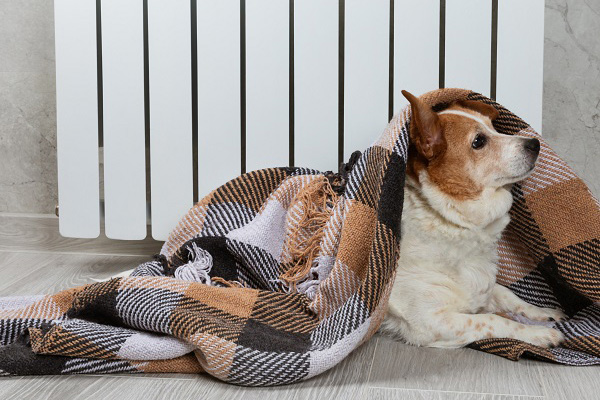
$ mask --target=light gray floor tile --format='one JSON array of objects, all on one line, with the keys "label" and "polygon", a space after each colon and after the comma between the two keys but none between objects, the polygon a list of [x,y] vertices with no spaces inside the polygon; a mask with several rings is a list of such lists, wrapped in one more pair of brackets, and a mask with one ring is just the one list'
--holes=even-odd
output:
[{"label": "light gray floor tile", "polygon": [[488,394],[453,392],[446,392],[430,390],[381,388],[370,388],[367,393],[365,399],[374,400],[539,400],[543,397],[538,397]]},{"label": "light gray floor tile", "polygon": [[0,252],[0,295],[5,296],[44,294],[54,293],[61,290],[93,282],[92,278],[101,279],[107,278],[122,271],[133,268],[142,262],[146,261],[148,257],[132,256],[114,256],[83,254],[24,253]]},{"label": "light gray floor tile", "polygon": [[206,399],[207,391],[215,382],[206,376],[194,376],[194,379],[180,379],[175,377],[168,379],[153,377],[140,377],[72,375],[74,376],[46,376],[38,377],[6,378],[0,380],[0,396],[3,400],[16,399],[56,400],[75,399],[104,399],[108,400],[119,399],[182,399]]},{"label": "light gray floor tile", "polygon": [[514,362],[492,355],[469,349],[443,349],[421,348],[404,344],[380,335],[368,386],[410,389],[422,389],[446,391],[538,396],[543,394],[539,376],[536,369],[526,361]]},{"label": "light gray floor tile", "polygon": [[9,216],[0,214],[0,251],[58,252],[77,253],[93,253],[119,255],[139,255],[151,259],[152,255],[160,251],[162,243],[149,238],[141,241],[133,241],[113,240],[105,237],[102,230],[100,238],[90,239],[77,239],[61,237],[58,230],[58,218],[50,216],[44,217],[23,217]]},{"label": "light gray floor tile", "polygon": [[544,394],[548,400],[596,400],[600,399],[600,366],[568,366],[538,362],[534,364],[539,372],[544,389]]}]

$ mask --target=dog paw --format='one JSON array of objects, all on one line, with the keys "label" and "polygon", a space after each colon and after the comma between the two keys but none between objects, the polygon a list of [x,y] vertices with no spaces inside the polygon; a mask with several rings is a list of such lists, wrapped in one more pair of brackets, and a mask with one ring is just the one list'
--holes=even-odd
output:
[{"label": "dog paw", "polygon": [[559,309],[547,308],[543,308],[533,306],[528,308],[521,313],[524,316],[532,320],[539,321],[561,321],[566,319],[567,317],[565,313]]},{"label": "dog paw", "polygon": [[564,334],[558,330],[553,328],[549,328],[542,326],[529,326],[524,335],[523,340],[527,342],[541,347],[548,348],[556,347],[565,340]]}]

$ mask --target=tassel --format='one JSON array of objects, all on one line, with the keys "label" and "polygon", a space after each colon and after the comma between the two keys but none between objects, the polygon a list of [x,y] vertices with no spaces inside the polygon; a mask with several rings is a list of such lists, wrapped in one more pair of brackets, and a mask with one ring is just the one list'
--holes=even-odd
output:
[{"label": "tassel", "polygon": [[[295,232],[290,237],[289,243],[294,245],[289,248],[290,255],[295,262],[293,266],[291,267],[280,276],[281,281],[291,291],[297,291],[297,287],[298,283],[308,278],[312,267],[315,260],[319,254],[321,241],[323,236],[326,223],[330,217],[330,213],[334,203],[338,196],[333,190],[329,180],[325,176],[314,180],[309,184],[298,194],[297,200],[303,206],[302,217]],[[300,239],[301,233],[310,229],[316,229],[315,233],[307,239]]]},{"label": "tassel", "polygon": [[176,279],[203,283],[211,286],[211,279],[208,272],[211,272],[213,260],[211,255],[205,250],[198,247],[196,243],[192,243],[192,248],[188,247],[187,249],[194,258],[187,263],[177,268],[174,273]]},{"label": "tassel", "polygon": [[242,288],[246,288],[247,286],[237,281],[228,281],[221,277],[213,277],[212,280],[213,283],[221,284],[225,287]]}]

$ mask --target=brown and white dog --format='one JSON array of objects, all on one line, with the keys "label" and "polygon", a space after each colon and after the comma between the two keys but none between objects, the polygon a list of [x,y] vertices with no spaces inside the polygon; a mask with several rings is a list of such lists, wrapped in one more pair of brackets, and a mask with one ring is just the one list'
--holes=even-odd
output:
[{"label": "brown and white dog", "polygon": [[495,314],[506,312],[522,315],[530,319],[543,321],[563,319],[564,315],[560,310],[536,307],[523,301],[508,289],[496,283],[497,265],[497,243],[510,218],[508,212],[512,203],[511,184],[527,177],[533,170],[540,148],[539,140],[518,136],[501,135],[495,130],[491,122],[498,117],[498,111],[492,106],[477,101],[459,101],[438,113],[410,93],[402,91],[412,106],[407,174],[402,221],[401,251],[387,315],[381,330],[402,338],[408,343],[420,346],[455,348],[485,338],[513,338],[544,347],[557,346],[564,338],[560,331],[544,326],[522,324]]}]

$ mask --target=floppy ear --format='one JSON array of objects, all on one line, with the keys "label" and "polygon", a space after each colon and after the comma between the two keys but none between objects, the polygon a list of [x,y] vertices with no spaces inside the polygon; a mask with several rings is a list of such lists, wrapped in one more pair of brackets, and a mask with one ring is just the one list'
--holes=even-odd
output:
[{"label": "floppy ear", "polygon": [[437,114],[433,111],[431,107],[420,100],[408,91],[402,90],[402,93],[411,104],[412,114],[410,126],[410,137],[417,149],[423,156],[429,160],[433,159],[437,155],[446,148],[446,144],[442,132],[442,127]]},{"label": "floppy ear", "polygon": [[460,100],[455,103],[465,108],[473,110],[485,116],[489,117],[492,121],[499,117],[499,113],[497,109],[491,105],[484,103],[480,101],[470,100]]}]

